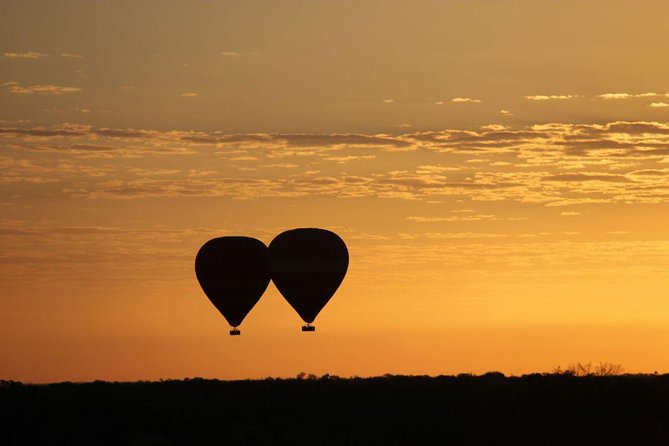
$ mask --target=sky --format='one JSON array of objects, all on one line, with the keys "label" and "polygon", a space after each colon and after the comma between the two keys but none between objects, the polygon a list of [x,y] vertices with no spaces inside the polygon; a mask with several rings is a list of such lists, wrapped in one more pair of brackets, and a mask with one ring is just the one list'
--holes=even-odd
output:
[{"label": "sky", "polygon": [[[632,372],[669,372],[669,60],[666,56],[668,4],[664,1],[413,1],[48,1],[3,1],[0,5],[0,378],[32,382],[158,379],[192,377],[235,379],[296,376],[300,372],[349,376],[546,372],[578,362],[613,362]],[[232,338],[227,323],[202,293],[194,274],[194,255],[208,239],[229,235],[253,236],[267,244],[283,230],[315,226],[337,232],[349,247],[350,266],[343,284],[316,320],[316,333],[301,333],[302,321],[272,284]]]}]

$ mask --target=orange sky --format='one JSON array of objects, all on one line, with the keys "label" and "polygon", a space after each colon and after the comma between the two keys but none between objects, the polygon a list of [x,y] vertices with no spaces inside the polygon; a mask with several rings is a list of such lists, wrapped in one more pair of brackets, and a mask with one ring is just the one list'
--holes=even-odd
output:
[{"label": "orange sky", "polygon": [[[669,206],[669,104],[667,2],[564,2],[552,6],[530,1],[327,1],[163,2],[157,11],[153,2],[25,2],[0,4],[0,348],[0,378],[26,381],[159,379],[171,377],[256,378],[307,373],[369,376],[387,373],[422,374],[499,371],[511,374],[546,371],[575,362],[612,361],[632,372],[669,372]],[[207,239],[224,235],[251,235],[268,244],[276,234],[294,227],[325,227],[338,233],[349,246],[350,267],[341,288],[316,320],[317,333],[301,333],[301,320],[272,285],[241,326],[242,336],[229,337],[227,324],[202,293],[193,273],[194,254]]]}]

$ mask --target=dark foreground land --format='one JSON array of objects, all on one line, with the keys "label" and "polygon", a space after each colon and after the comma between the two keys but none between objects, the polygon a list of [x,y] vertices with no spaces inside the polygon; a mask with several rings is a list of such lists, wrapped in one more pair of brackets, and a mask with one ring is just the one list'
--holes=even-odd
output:
[{"label": "dark foreground land", "polygon": [[204,444],[271,444],[322,445],[327,444],[410,445],[430,444],[457,445],[620,445],[669,444],[669,375],[631,375],[606,377],[555,375],[529,375],[511,378],[493,372],[482,376],[434,377],[393,376],[363,379],[341,379],[326,376],[318,379],[272,379],[253,381],[223,381],[196,379],[177,381],[123,383],[96,382],[31,385],[3,381],[0,385],[0,444],[88,444],[92,445],[119,444],[156,445]]}]

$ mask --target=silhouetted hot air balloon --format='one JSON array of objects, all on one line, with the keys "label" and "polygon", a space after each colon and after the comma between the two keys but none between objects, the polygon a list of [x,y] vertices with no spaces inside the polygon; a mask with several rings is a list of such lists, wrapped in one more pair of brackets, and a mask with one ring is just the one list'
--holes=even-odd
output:
[{"label": "silhouetted hot air balloon", "polygon": [[312,228],[302,228],[287,231],[278,235],[269,245],[269,266],[272,279],[279,291],[307,324],[302,327],[302,331],[316,331],[311,324],[339,287],[346,273],[349,259],[347,248],[342,239],[331,231]]},{"label": "silhouetted hot air balloon", "polygon": [[267,263],[267,248],[264,243],[254,238],[235,236],[227,236],[213,239],[204,244],[200,249],[195,260],[195,268],[196,276],[205,294],[233,328],[229,335],[236,335],[240,334],[238,327],[263,294],[269,283],[270,278]]}]

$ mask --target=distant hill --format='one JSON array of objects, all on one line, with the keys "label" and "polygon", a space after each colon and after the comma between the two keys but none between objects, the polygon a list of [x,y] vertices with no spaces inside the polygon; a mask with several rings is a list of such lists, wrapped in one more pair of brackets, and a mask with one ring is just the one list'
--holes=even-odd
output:
[{"label": "distant hill", "polygon": [[0,444],[173,445],[209,443],[214,438],[217,444],[370,445],[586,445],[669,445],[669,375],[577,376],[561,374],[537,374],[506,378],[500,372],[479,376],[465,375],[432,377],[400,376],[342,379],[330,376],[246,381],[224,381],[196,379],[124,383],[103,382],[32,385],[3,381],[0,385]]}]

